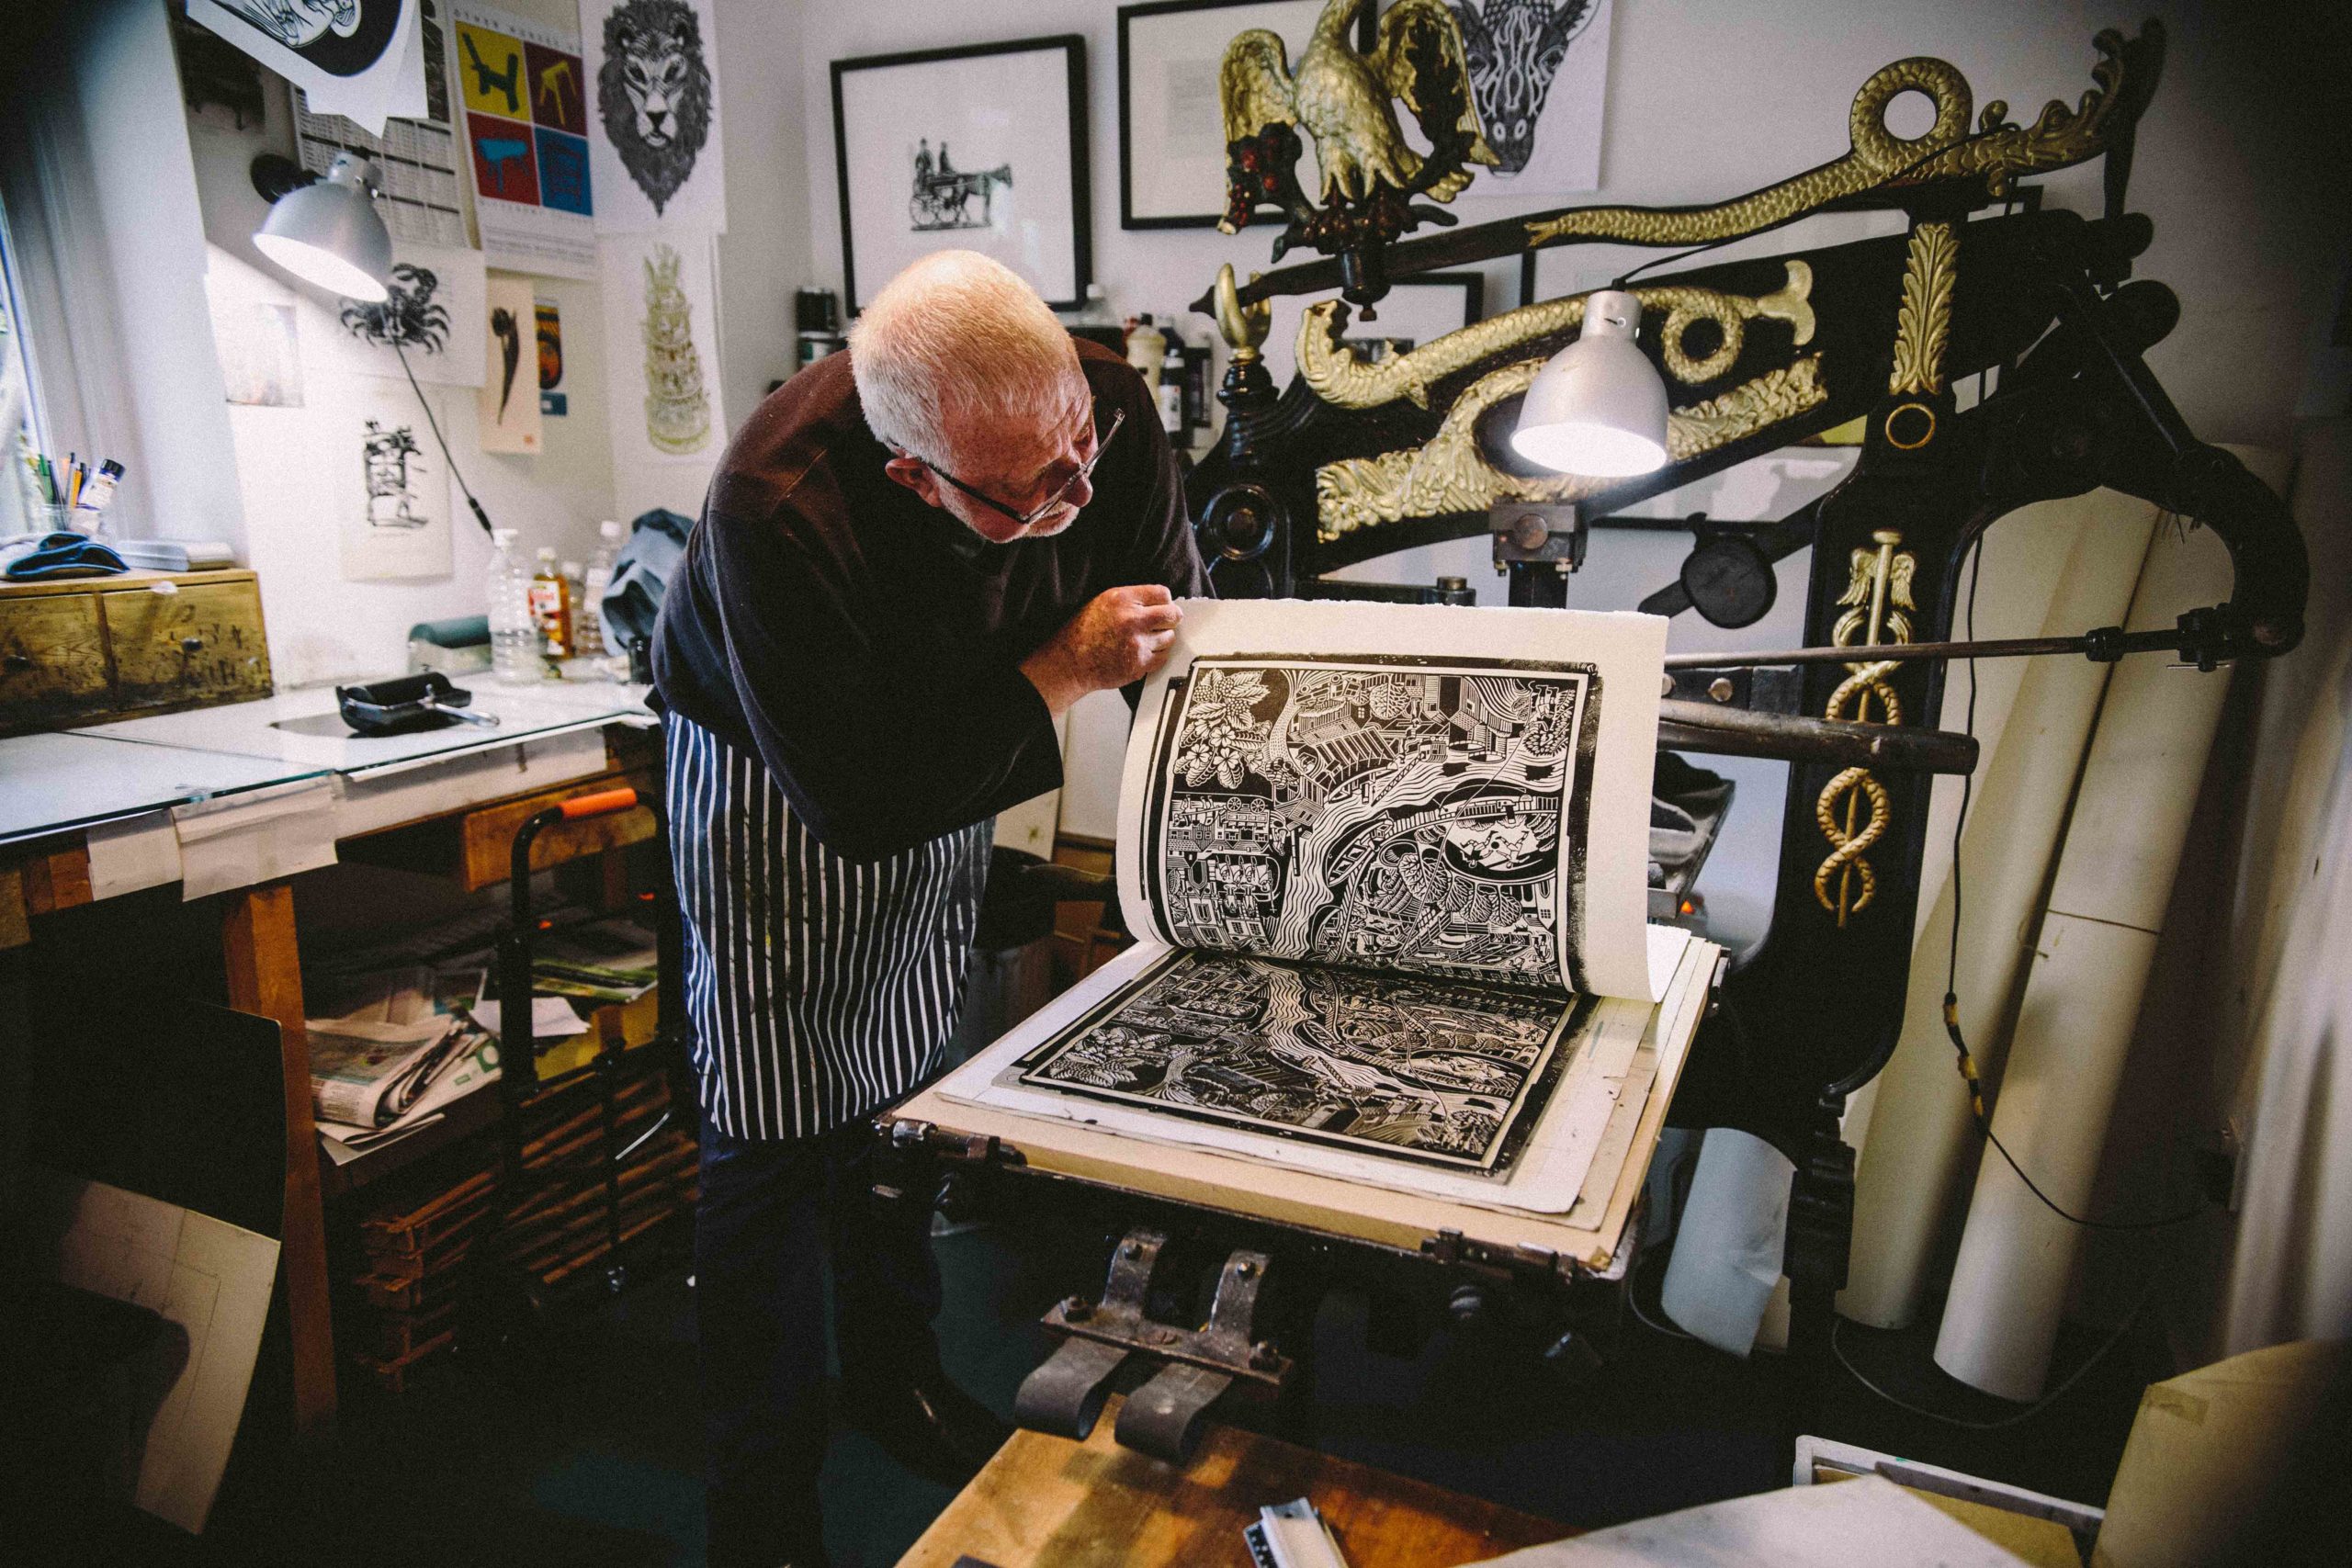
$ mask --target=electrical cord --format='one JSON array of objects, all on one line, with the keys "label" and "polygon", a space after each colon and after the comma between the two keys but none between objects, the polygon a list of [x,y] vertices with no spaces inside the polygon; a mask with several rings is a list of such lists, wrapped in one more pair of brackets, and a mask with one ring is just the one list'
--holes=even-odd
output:
[{"label": "electrical cord", "polygon": [[404,373],[425,415],[428,424],[450,470],[475,517],[487,535],[494,535],[494,529],[485,511],[464,480],[439,427],[432,407],[408,364],[402,345],[395,336],[391,343]]},{"label": "electrical cord", "polygon": [[[2050,1198],[2025,1170],[1995,1133],[1984,1100],[1981,1076],[1960,1026],[1956,988],[1957,956],[1963,913],[1962,840],[1973,795],[1973,773],[1962,773],[1961,803],[1953,829],[1951,878],[1953,893],[1953,909],[1948,950],[1947,986],[1941,1007],[1943,1027],[1956,1052],[1958,1069],[1967,1087],[1972,1119],[1983,1135],[2037,1200],[2057,1216],[2086,1230],[2138,1232],[2168,1228],[2196,1219],[2204,1212],[2201,1205],[2159,1218],[2137,1221],[2095,1219],[2075,1214]],[[1974,640],[1973,616],[1984,551],[1982,536],[1972,552],[1970,580],[1965,604],[1964,637]],[[1964,730],[1973,737],[1978,683],[1975,660],[1971,657]]]},{"label": "electrical cord", "polygon": [[2161,1275],[2152,1277],[2127,1314],[2098,1348],[2055,1388],[2021,1412],[1994,1420],[1979,1421],[1942,1414],[1909,1402],[1882,1387],[1860,1371],[1844,1351],[1840,1338],[1846,1322],[1841,1317],[1833,1323],[1830,1342],[1832,1352],[1843,1369],[1871,1393],[1911,1415],[1949,1427],[1978,1431],[1996,1431],[2018,1426],[2034,1418],[2064,1397],[2121,1341],[2154,1295]]}]

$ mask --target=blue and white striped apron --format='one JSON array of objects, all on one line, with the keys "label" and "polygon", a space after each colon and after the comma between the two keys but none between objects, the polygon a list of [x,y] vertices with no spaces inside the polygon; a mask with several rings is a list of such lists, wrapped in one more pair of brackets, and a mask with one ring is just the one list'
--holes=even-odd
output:
[{"label": "blue and white striped apron", "polygon": [[812,1137],[902,1096],[937,1070],[957,1019],[992,838],[988,819],[875,863],[853,863],[831,852],[806,829],[762,760],[673,713],[666,716],[666,807],[685,940],[685,1004],[704,1113],[718,1130],[749,1140]]}]

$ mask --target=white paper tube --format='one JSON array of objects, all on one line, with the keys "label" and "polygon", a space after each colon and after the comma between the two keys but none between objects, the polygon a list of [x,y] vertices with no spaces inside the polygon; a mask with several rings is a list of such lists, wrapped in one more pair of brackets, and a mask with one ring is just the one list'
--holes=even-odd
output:
[{"label": "white paper tube", "polygon": [[[1978,1143],[1953,1052],[1940,1022],[1953,910],[1949,849],[1959,794],[1957,780],[1938,782],[1922,886],[1939,889],[1920,921],[1897,1051],[1880,1077],[1858,1165],[1854,1244],[1849,1280],[1838,1301],[1841,1314],[1876,1327],[1905,1327],[1916,1317],[1956,1233]],[[1956,978],[1963,1030],[1985,1071],[1998,1069],[2036,914],[2109,669],[2078,658],[1979,662],[1978,735],[1987,742],[1972,798],[1964,868],[1965,921]],[[2078,500],[2022,509],[1989,533],[1979,632],[1987,635],[2055,635],[2122,621],[2144,562],[2156,513],[2146,502],[2104,491]],[[1963,712],[1948,697],[1943,726],[1957,728]],[[1969,670],[1955,664],[1949,682],[1963,690]],[[2040,607],[2033,621],[2016,619],[2021,604]]]},{"label": "white paper tube", "polygon": [[1702,1341],[1745,1359],[1751,1351],[1767,1306],[1781,1277],[1792,1164],[1771,1145],[1744,1132],[1717,1126],[1707,1130],[1663,1285],[1661,1306],[1671,1320]]},{"label": "white paper tube", "polygon": [[[1994,1132],[2053,1202],[2079,1215],[2091,1201],[2112,1106],[2228,682],[2149,656],[2123,661],[2113,674],[2085,768],[1994,1110]],[[1999,1397],[2026,1401],[2041,1392],[2082,1232],[2036,1199],[1996,1152],[1983,1156],[1934,1358],[1951,1375]],[[2230,577],[2223,547],[2211,535],[2160,530],[2133,600],[2131,629],[2171,625],[2181,611],[2222,598]]]}]

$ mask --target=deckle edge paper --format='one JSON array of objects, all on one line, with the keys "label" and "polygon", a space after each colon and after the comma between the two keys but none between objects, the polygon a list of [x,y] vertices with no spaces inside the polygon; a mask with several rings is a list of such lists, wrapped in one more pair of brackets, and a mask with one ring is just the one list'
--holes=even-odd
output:
[{"label": "deckle edge paper", "polygon": [[1505,1213],[1555,1215],[1571,1224],[1596,1224],[1607,1210],[1631,1142],[1631,1122],[1638,1122],[1658,1067],[1680,1060],[1693,1011],[1702,1004],[1717,950],[1697,940],[1657,944],[1670,975],[1660,1006],[1626,998],[1588,998],[1590,1008],[1561,1046],[1563,1059],[1548,1100],[1530,1111],[1523,1145],[1508,1169],[1492,1172],[1449,1171],[1425,1163],[1322,1145],[1243,1125],[1204,1122],[1023,1083],[1024,1062],[1094,1014],[1117,1009],[1172,952],[1145,938],[943,1078],[934,1090],[944,1100],[1051,1121],[1157,1145],[1238,1158],[1256,1167],[1342,1180]]}]

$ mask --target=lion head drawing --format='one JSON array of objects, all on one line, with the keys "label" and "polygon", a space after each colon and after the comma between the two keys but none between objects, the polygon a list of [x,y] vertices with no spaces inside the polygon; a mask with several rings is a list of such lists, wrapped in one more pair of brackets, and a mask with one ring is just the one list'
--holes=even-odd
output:
[{"label": "lion head drawing", "polygon": [[607,136],[628,172],[659,213],[689,176],[709,131],[713,87],[695,12],[683,0],[628,0],[606,16],[604,26],[605,59],[598,74],[598,107]]}]

